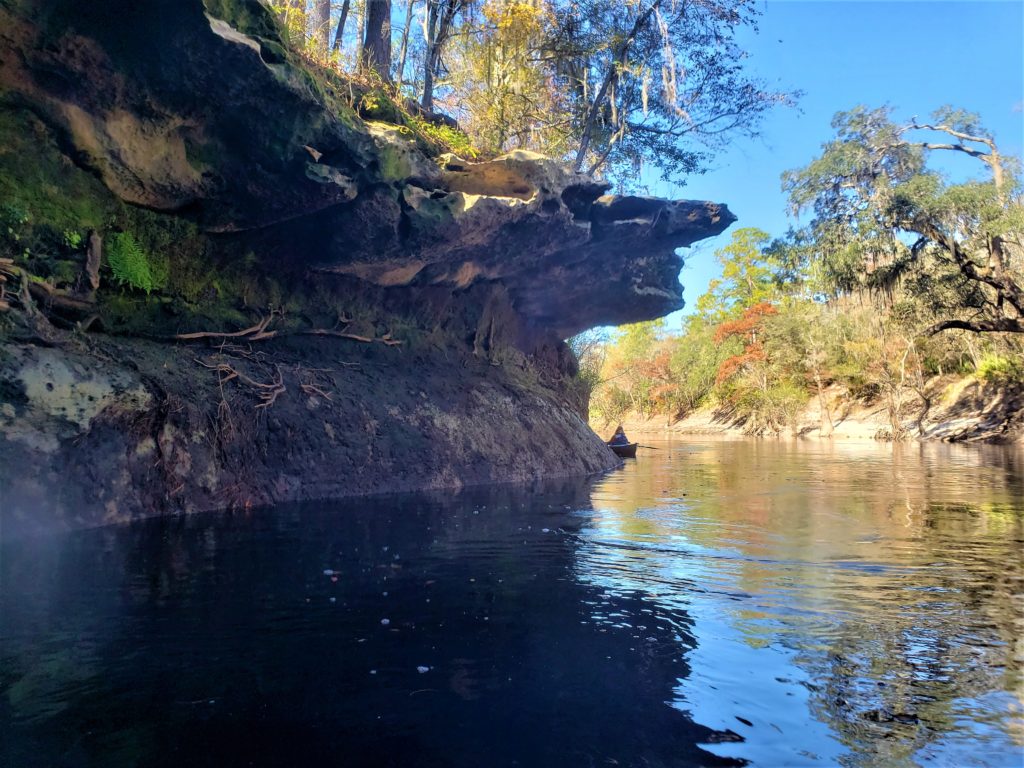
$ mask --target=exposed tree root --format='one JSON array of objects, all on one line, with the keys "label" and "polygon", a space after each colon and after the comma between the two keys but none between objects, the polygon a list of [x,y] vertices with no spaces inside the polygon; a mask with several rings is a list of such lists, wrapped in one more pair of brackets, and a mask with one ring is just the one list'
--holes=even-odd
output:
[{"label": "exposed tree root", "polygon": [[226,363],[210,364],[198,358],[194,358],[195,362],[206,368],[217,371],[219,378],[219,384],[222,396],[221,407],[225,407],[227,402],[224,396],[223,385],[235,378],[254,389],[260,401],[254,408],[265,409],[273,405],[277,398],[286,391],[280,366],[275,366],[275,377],[269,382],[260,382],[255,380]]},{"label": "exposed tree root", "polygon": [[7,287],[6,285],[9,279],[14,277],[14,273],[10,270],[13,265],[13,260],[9,259],[0,259],[0,312],[5,312],[11,309],[8,297]]},{"label": "exposed tree root", "polygon": [[176,340],[192,340],[211,339],[244,338],[248,341],[257,341],[269,339],[278,335],[278,331],[267,331],[267,328],[278,312],[272,311],[268,316],[249,328],[234,332],[211,332],[207,331],[179,334],[170,337]]},{"label": "exposed tree root", "polygon": [[329,402],[333,402],[333,396],[324,388],[338,385],[332,374],[333,369],[311,368],[297,367],[295,370],[299,377],[300,387],[304,393],[311,396],[315,395],[323,398]]},{"label": "exposed tree root", "polygon": [[363,343],[380,343],[386,346],[400,346],[403,342],[393,338],[390,332],[379,337],[362,335],[348,332],[347,328],[353,319],[343,316],[339,318],[340,329],[315,328],[295,331],[269,330],[270,322],[281,313],[273,310],[269,315],[250,327],[234,332],[223,332],[203,331],[173,335],[170,339],[182,341],[194,341],[208,339],[243,339],[248,342],[262,341],[281,337],[301,335],[323,336],[346,339]]},{"label": "exposed tree root", "polygon": [[387,346],[398,346],[402,345],[402,341],[394,339],[389,332],[380,337],[370,337],[356,334],[348,333],[343,330],[321,329],[311,329],[298,332],[298,335],[309,335],[324,336],[347,339],[364,343],[381,343]]},{"label": "exposed tree root", "polygon": [[28,289],[32,296],[44,307],[48,309],[56,310],[58,315],[62,315],[65,322],[73,322],[79,319],[87,318],[95,313],[96,305],[94,301],[74,295],[69,292],[57,289],[44,282],[28,281]]},{"label": "exposed tree root", "polygon": [[[27,272],[14,264],[11,259],[0,259],[0,312],[12,312],[16,317],[16,321],[31,333],[34,338],[47,344],[56,344],[59,336],[57,330],[46,315],[37,306],[30,288],[31,282]],[[10,287],[17,278],[18,287],[15,291]]]},{"label": "exposed tree root", "polygon": [[308,383],[301,383],[300,387],[307,395],[318,395],[329,401],[334,401],[330,394],[321,389],[314,384]]}]

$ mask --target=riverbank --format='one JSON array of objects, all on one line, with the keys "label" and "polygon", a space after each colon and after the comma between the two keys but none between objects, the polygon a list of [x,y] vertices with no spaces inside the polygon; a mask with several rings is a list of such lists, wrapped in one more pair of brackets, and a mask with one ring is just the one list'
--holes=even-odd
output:
[{"label": "riverbank", "polygon": [[[928,441],[1024,444],[1024,389],[988,384],[973,377],[944,376],[932,379],[924,391],[932,401],[926,412],[919,397],[908,397],[899,409],[899,423],[907,438]],[[831,387],[825,391],[825,405],[831,416],[831,431],[827,419],[822,420],[822,406],[818,398],[812,398],[790,427],[760,434],[766,436],[859,441],[870,440],[893,440],[893,428],[887,404],[880,399],[869,401],[853,399],[839,388]],[[622,422],[627,434],[635,438],[641,435],[722,435],[749,436],[751,432],[746,422],[729,409],[721,406],[708,406],[681,417],[627,415]],[[616,425],[591,421],[591,426],[603,437],[610,437]]]},{"label": "riverbank", "polygon": [[[679,249],[722,232],[736,219],[722,203],[606,194],[611,185],[528,150],[479,157],[462,134],[434,130],[444,116],[416,112],[388,90],[315,63],[294,49],[270,7],[258,0],[136,4],[123,24],[120,3],[28,0],[0,5],[0,518],[5,536],[18,529],[91,526],[156,516],[302,500],[591,474],[620,464],[584,421],[576,361],[564,340],[587,328],[648,320],[683,307]],[[140,40],[160,40],[158,58]]]},{"label": "riverbank", "polygon": [[621,463],[594,434],[565,397],[559,378],[546,378],[523,358],[498,361],[477,358],[472,352],[412,345],[367,344],[345,339],[288,339],[256,345],[161,344],[149,341],[56,333],[47,344],[7,343],[0,351],[0,517],[4,534],[118,523],[149,516],[244,508],[281,502],[533,480],[542,477],[590,475]]}]

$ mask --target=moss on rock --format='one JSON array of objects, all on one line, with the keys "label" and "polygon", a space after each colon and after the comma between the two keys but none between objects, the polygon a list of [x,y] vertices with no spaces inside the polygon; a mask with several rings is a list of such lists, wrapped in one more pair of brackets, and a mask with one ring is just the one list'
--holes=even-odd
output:
[{"label": "moss on rock", "polygon": [[257,0],[203,0],[208,15],[226,22],[243,34],[261,38],[260,43],[273,45],[279,49],[282,41],[280,28],[271,10],[265,5]]},{"label": "moss on rock", "polygon": [[53,133],[34,115],[0,99],[0,204],[10,213],[20,211],[25,215],[24,223],[30,226],[47,226],[56,231],[78,231],[106,226],[121,204],[96,177],[78,167],[61,150]]}]

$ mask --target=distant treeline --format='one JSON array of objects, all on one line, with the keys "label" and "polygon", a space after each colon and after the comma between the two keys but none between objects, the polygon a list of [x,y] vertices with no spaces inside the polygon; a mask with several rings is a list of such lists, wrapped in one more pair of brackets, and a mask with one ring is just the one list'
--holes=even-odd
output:
[{"label": "distant treeline", "polygon": [[[701,406],[715,405],[744,421],[751,432],[780,431],[793,423],[811,397],[821,398],[822,435],[832,427],[825,389],[837,385],[850,397],[883,403],[889,413],[892,438],[906,437],[906,412],[916,413],[919,427],[936,396],[928,381],[941,374],[972,374],[993,383],[1024,385],[1024,217],[1017,159],[1004,156],[976,116],[946,107],[936,112],[930,123],[894,122],[888,110],[860,108],[835,116],[836,136],[807,167],[784,174],[783,183],[794,209],[811,211],[811,223],[778,239],[751,227],[734,231],[731,243],[716,252],[723,274],[697,302],[697,313],[687,317],[681,334],[668,334],[662,321],[627,326],[607,336],[595,331],[572,340],[581,361],[581,383],[592,390],[591,411],[600,421],[617,422],[624,414],[681,416]],[[933,167],[944,153],[960,153],[979,161],[979,178],[954,184]]]}]

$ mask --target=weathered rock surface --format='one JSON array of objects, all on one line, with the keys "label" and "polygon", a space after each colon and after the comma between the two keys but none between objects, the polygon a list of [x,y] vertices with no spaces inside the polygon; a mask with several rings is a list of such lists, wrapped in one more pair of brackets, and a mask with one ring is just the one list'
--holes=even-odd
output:
[{"label": "weathered rock surface", "polygon": [[[59,328],[24,307],[0,320],[0,507],[7,528],[120,521],[138,516],[309,498],[598,472],[618,462],[580,418],[573,383],[574,363],[562,339],[591,326],[654,319],[682,306],[677,249],[723,230],[735,219],[722,204],[608,195],[606,185],[527,151],[478,162],[432,152],[404,127],[358,117],[359,98],[335,74],[310,72],[288,52],[267,9],[256,0],[0,0],[0,139],[0,193],[41,244],[32,252],[19,240],[8,251],[26,272],[46,268],[28,288]],[[149,253],[153,296],[117,285],[101,255],[124,232]],[[170,339],[185,330],[237,331],[268,313],[283,338],[222,337],[187,345]],[[348,340],[295,334],[349,332]],[[386,333],[402,346],[374,344]]]},{"label": "weathered rock surface", "polygon": [[[288,500],[334,498],[358,494],[455,487],[492,482],[526,482],[540,477],[594,474],[615,465],[607,450],[557,390],[518,365],[494,366],[469,354],[404,354],[389,348],[307,340],[278,347],[257,360],[233,358],[211,350],[170,350],[163,343],[98,339],[87,345],[71,342],[59,349],[9,344],[0,361],[0,519],[6,536],[56,527],[75,527],[127,521],[136,517],[250,506]],[[281,382],[273,405],[266,407],[266,391],[251,383]],[[239,378],[201,366],[197,360],[209,366],[230,365]]]},{"label": "weathered rock surface", "polygon": [[75,0],[22,0],[0,10],[0,85],[4,104],[29,105],[69,149],[75,161],[95,171],[112,192],[125,201],[165,212],[188,211],[208,232],[277,231],[273,257],[277,264],[349,274],[382,285],[444,285],[458,290],[477,282],[502,281],[522,317],[563,337],[595,325],[652,319],[683,306],[676,249],[725,230],[735,217],[721,204],[604,195],[607,187],[539,155],[521,151],[478,164],[447,156],[434,163],[399,127],[361,121],[329,82],[320,83],[287,59],[268,12],[257,0],[153,0],[144,4],[104,0],[83,5]]}]

